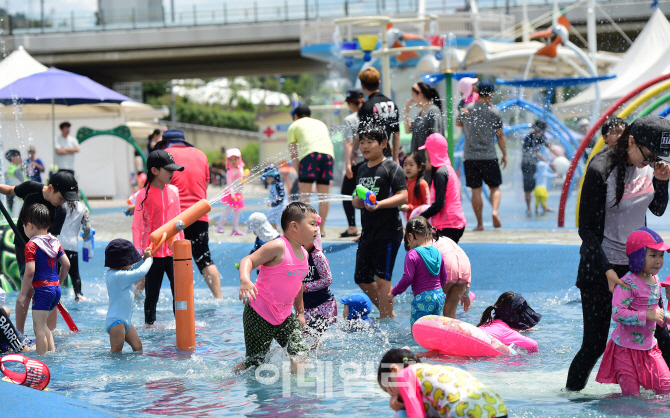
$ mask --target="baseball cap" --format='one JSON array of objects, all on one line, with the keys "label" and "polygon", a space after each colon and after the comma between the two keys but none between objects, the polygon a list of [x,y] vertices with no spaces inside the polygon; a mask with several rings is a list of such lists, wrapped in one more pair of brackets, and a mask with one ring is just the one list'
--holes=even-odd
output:
[{"label": "baseball cap", "polygon": [[79,201],[78,190],[78,184],[73,175],[67,172],[59,171],[50,177],[49,184],[53,186],[67,201]]},{"label": "baseball cap", "polygon": [[670,121],[662,117],[654,115],[637,118],[631,125],[630,135],[634,137],[636,143],[649,149],[649,151],[658,157],[670,162]]},{"label": "baseball cap", "polygon": [[481,81],[480,81],[478,86],[480,94],[481,93],[492,93],[496,88],[494,83],[488,80],[483,80]]},{"label": "baseball cap", "polygon": [[110,241],[105,250],[105,261],[104,266],[110,268],[118,268],[134,264],[140,261],[142,258],[138,251],[131,242],[125,239],[115,239]]},{"label": "baseball cap", "polygon": [[438,167],[442,167],[450,164],[447,139],[439,133],[433,133],[426,138],[426,143],[417,149],[422,150],[427,150],[430,156],[431,166]]},{"label": "baseball cap", "polygon": [[346,92],[346,97],[345,101],[348,102],[353,101],[357,101],[363,98],[364,98],[364,93],[359,89],[351,89]]},{"label": "baseball cap", "polygon": [[147,165],[148,169],[154,168],[163,168],[169,171],[184,171],[184,167],[176,164],[172,156],[169,152],[162,150],[153,150],[149,155],[147,159]]},{"label": "baseball cap", "polygon": [[310,108],[306,105],[300,105],[291,111],[291,116],[296,115],[299,117],[307,117],[311,116],[311,112]]},{"label": "baseball cap", "polygon": [[365,320],[370,320],[367,315],[371,312],[372,306],[372,302],[368,296],[361,292],[356,292],[344,298],[339,299],[340,303],[348,306],[349,308],[348,320],[360,319]]},{"label": "baseball cap", "polygon": [[662,238],[654,231],[646,227],[642,227],[631,234],[628,238],[626,244],[626,252],[628,255],[637,250],[644,248],[650,248],[661,251],[666,251],[670,250],[670,244],[664,242]]}]

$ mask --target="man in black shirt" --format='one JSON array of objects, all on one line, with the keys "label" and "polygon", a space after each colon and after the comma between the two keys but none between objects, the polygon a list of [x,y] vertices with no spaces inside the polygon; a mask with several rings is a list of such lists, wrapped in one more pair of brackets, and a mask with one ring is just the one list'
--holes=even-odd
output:
[{"label": "man in black shirt", "polygon": [[383,149],[387,147],[386,132],[380,127],[374,127],[360,135],[362,155],[369,161],[360,165],[357,175],[357,183],[369,189],[376,194],[377,200],[374,206],[366,205],[359,197],[353,198],[352,205],[361,210],[361,223],[363,228],[356,256],[355,281],[379,309],[381,318],[394,317],[393,302],[387,298],[392,288],[391,277],[397,253],[403,238],[403,228],[398,207],[407,202],[407,186],[403,169],[397,163],[383,156]]},{"label": "man in black shirt", "polygon": [[[17,262],[22,279],[25,268],[25,260],[24,245],[29,240],[23,229],[24,218],[28,208],[36,203],[44,204],[49,210],[52,222],[49,232],[56,237],[60,232],[66,215],[61,206],[67,201],[78,201],[78,185],[73,175],[62,171],[51,176],[47,185],[31,181],[25,182],[17,186],[12,186],[0,184],[0,193],[9,196],[17,196],[23,200],[23,205],[17,221],[17,230],[22,240],[15,239],[14,243]],[[28,308],[17,303],[15,308],[16,322],[16,328],[23,334]],[[51,314],[49,318],[49,325],[55,326],[55,315]],[[28,302],[32,297],[32,288],[28,294]]]},{"label": "man in black shirt", "polygon": [[[384,157],[393,157],[393,161],[398,162],[398,156],[400,145],[399,114],[397,106],[392,100],[381,94],[379,89],[380,83],[380,73],[373,67],[368,67],[360,72],[358,77],[361,82],[362,89],[368,99],[360,109],[358,113],[359,117],[358,136],[362,133],[374,126],[380,126],[386,133],[387,138],[392,144],[392,149],[387,145],[384,151]],[[359,147],[359,137],[354,141],[353,152],[354,154]]]}]

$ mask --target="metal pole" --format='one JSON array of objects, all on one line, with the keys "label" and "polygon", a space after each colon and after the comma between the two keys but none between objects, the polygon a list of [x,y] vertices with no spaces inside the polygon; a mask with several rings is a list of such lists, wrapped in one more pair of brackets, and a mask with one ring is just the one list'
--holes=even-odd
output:
[{"label": "metal pole", "polygon": [[447,139],[449,151],[449,156],[453,166],[454,160],[453,154],[454,150],[454,132],[453,111],[452,82],[453,74],[451,71],[447,71],[445,80],[446,88],[446,93],[445,97],[446,105],[446,116],[447,118],[446,122],[447,126]]},{"label": "metal pole", "polygon": [[[392,95],[391,84],[390,57],[387,53],[388,49],[387,38],[384,30],[382,30],[382,34],[381,38],[382,42],[381,48],[382,54],[382,80],[383,94],[390,99]],[[379,6],[379,3],[376,4]]]},{"label": "metal pole", "polygon": [[288,21],[289,19],[288,1],[289,0],[285,0],[284,3],[285,16],[285,20]]},{"label": "metal pole", "polygon": [[258,13],[257,2],[254,2],[254,19],[255,23],[258,23]]},{"label": "metal pole", "polygon": [[426,1],[424,0],[418,0],[417,6],[418,8],[418,18],[420,18],[420,19],[425,17],[426,9]]},{"label": "metal pole", "polygon": [[530,27],[528,18],[527,1],[528,0],[523,0],[522,3],[522,41],[525,42],[529,42],[530,38],[529,39],[530,33]]},{"label": "metal pole", "polygon": [[590,58],[594,66],[597,68],[597,61],[596,57],[597,51],[597,44],[596,21],[596,4],[595,0],[589,0],[589,4],[587,14],[587,31],[588,45]]},{"label": "metal pole", "polygon": [[136,19],[135,12],[136,14],[135,8],[132,8],[132,26],[134,30],[136,27]]},{"label": "metal pole", "polygon": [[171,0],[171,19],[174,24],[175,21],[175,9],[174,0]]},{"label": "metal pole", "polygon": [[71,31],[74,32],[75,30],[74,13],[72,10],[71,15]]},{"label": "metal pole", "polygon": [[227,5],[224,1],[223,8],[224,24],[227,24]]},{"label": "metal pole", "polygon": [[309,13],[308,6],[309,8],[308,1],[308,0],[305,0],[305,20],[308,20],[309,18]]},{"label": "metal pole", "polygon": [[196,5],[193,5],[193,25],[196,26],[197,26],[197,10]]},{"label": "metal pole", "polygon": [[174,91],[174,87],[173,80],[170,80],[170,92],[171,112],[171,122],[174,123],[177,121],[176,112],[175,100]]},{"label": "metal pole", "polygon": [[41,24],[41,31],[43,34],[45,25],[44,12],[44,0],[41,0],[40,3]]},{"label": "metal pole", "polygon": [[[51,99],[52,109],[52,165],[55,165],[56,159],[56,155],[55,148],[56,144],[55,129],[55,99]],[[57,168],[55,171],[58,172]]]}]

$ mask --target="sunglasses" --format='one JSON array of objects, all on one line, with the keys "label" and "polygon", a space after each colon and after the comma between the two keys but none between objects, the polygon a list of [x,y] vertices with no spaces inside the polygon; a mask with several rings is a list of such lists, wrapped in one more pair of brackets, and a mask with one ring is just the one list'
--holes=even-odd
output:
[{"label": "sunglasses", "polygon": [[638,148],[644,159],[644,161],[643,162],[648,164],[654,168],[656,163],[662,161],[660,158],[652,154],[651,156],[647,156],[639,144],[635,144],[639,147]]}]

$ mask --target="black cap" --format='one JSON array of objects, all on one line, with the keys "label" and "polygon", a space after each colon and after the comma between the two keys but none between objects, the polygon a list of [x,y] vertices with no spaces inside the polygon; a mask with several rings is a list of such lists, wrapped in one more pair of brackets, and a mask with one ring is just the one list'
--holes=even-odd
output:
[{"label": "black cap", "polygon": [[169,171],[183,171],[185,167],[176,164],[171,154],[164,150],[153,150],[149,155],[147,159],[147,165],[148,169],[154,168],[163,168]]},{"label": "black cap", "polygon": [[478,85],[479,91],[480,93],[489,94],[493,92],[496,88],[494,83],[488,80],[481,80]]},{"label": "black cap", "polygon": [[637,144],[647,147],[651,153],[670,162],[670,132],[670,121],[662,117],[654,115],[649,116],[641,117],[637,119],[632,123],[630,133],[634,138]]},{"label": "black cap", "polygon": [[346,97],[345,101],[350,102],[350,101],[354,102],[364,98],[364,94],[362,90],[358,89],[351,89],[346,92]]},{"label": "black cap", "polygon": [[59,171],[50,177],[49,184],[53,186],[67,201],[79,201],[78,186],[77,182],[72,174],[68,172],[63,171]]},{"label": "black cap", "polygon": [[11,162],[12,158],[15,156],[19,156],[21,155],[19,151],[15,149],[10,149],[10,150],[6,152],[5,156],[7,160]]},{"label": "black cap", "polygon": [[104,266],[110,268],[118,268],[134,264],[141,260],[142,258],[138,251],[131,242],[125,239],[115,239],[110,241],[105,250],[105,262]]},{"label": "black cap", "polygon": [[299,105],[291,112],[291,116],[296,115],[300,118],[303,117],[307,117],[311,116],[311,112],[310,108],[306,105]]}]

